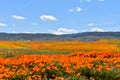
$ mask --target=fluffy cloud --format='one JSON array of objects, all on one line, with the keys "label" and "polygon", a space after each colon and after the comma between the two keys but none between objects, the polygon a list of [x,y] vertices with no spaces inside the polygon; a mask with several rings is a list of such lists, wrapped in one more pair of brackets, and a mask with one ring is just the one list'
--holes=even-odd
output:
[{"label": "fluffy cloud", "polygon": [[73,12],[76,11],[77,12],[81,12],[83,9],[77,6],[78,7],[69,9],[69,12]]},{"label": "fluffy cloud", "polygon": [[12,15],[12,18],[19,20],[24,20],[26,18],[22,16]]},{"label": "fluffy cloud", "polygon": [[96,27],[93,28],[92,27],[90,31],[93,32],[104,32],[104,30],[100,28]]},{"label": "fluffy cloud", "polygon": [[8,25],[4,23],[0,23],[0,27],[4,27]]},{"label": "fluffy cloud", "polygon": [[79,12],[83,10],[79,7],[76,7],[78,13]]},{"label": "fluffy cloud", "polygon": [[36,34],[36,32],[24,32],[22,33],[29,34]]},{"label": "fluffy cloud", "polygon": [[95,26],[97,25],[93,23],[90,23],[86,26],[91,27],[91,30],[85,30],[82,32],[88,32],[86,31],[90,32],[88,31],[93,32],[104,32],[104,30]]},{"label": "fluffy cloud", "polygon": [[93,27],[94,25],[94,23],[90,23],[89,22],[88,27]]},{"label": "fluffy cloud", "polygon": [[48,15],[44,15],[40,16],[40,19],[44,21],[56,21],[57,20],[54,16]]},{"label": "fluffy cloud", "polygon": [[58,31],[53,31],[52,34],[60,35],[63,34],[67,34],[76,33],[76,30],[72,29],[62,28],[62,27],[57,30]]}]

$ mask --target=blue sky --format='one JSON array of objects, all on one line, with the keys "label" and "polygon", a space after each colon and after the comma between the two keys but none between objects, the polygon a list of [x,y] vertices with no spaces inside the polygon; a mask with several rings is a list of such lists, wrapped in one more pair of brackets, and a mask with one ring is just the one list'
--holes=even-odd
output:
[{"label": "blue sky", "polygon": [[44,33],[63,34],[76,33],[80,32],[93,31],[102,31],[100,32],[109,31],[119,31],[120,29],[120,5],[119,6],[120,0],[58,0],[60,1],[56,0],[1,0],[0,3],[0,32],[15,33]]}]

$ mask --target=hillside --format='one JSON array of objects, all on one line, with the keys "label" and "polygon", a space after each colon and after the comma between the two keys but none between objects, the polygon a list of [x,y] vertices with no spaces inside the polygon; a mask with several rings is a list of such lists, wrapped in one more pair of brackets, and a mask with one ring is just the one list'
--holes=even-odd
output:
[{"label": "hillside", "polygon": [[38,33],[34,34],[30,34],[26,33],[28,34],[24,33],[0,33],[0,40],[12,40],[10,41],[19,40],[24,41],[24,40],[39,41],[92,41],[102,39],[112,39],[117,38],[115,39],[120,39],[120,32],[85,32],[83,33],[69,34],[61,35],[47,34]]}]

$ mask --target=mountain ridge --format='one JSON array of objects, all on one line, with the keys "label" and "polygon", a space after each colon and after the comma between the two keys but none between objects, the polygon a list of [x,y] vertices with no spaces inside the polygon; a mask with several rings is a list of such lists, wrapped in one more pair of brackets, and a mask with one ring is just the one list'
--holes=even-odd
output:
[{"label": "mountain ridge", "polygon": [[58,35],[46,33],[0,33],[0,40],[12,40],[12,41],[16,40],[29,41],[27,40],[34,41],[93,41],[101,39],[120,39],[120,32],[85,32],[81,33],[67,34]]}]

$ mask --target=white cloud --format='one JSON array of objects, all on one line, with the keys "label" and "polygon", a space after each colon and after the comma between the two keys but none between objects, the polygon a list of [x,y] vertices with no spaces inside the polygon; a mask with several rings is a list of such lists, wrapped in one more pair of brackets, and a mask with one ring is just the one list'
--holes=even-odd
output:
[{"label": "white cloud", "polygon": [[4,27],[8,25],[4,23],[0,23],[0,27]]},{"label": "white cloud", "polygon": [[79,12],[83,10],[79,7],[76,7],[78,13]]},{"label": "white cloud", "polygon": [[69,29],[61,27],[61,29],[60,27],[57,31],[53,31],[52,34],[60,35],[63,34],[67,34],[76,33],[77,31],[73,29]]},{"label": "white cloud", "polygon": [[96,1],[101,1],[101,2],[105,0],[98,0]]},{"label": "white cloud", "polygon": [[56,21],[57,20],[54,16],[48,15],[43,15],[39,17],[41,18],[40,19],[44,21],[48,21],[46,20],[52,21]]},{"label": "white cloud", "polygon": [[19,20],[24,20],[26,18],[22,16],[12,15],[12,18]]},{"label": "white cloud", "polygon": [[13,30],[11,33],[17,33],[17,32]]},{"label": "white cloud", "polygon": [[104,30],[100,28],[96,27],[93,28],[92,27],[90,31],[93,32],[104,32]]},{"label": "white cloud", "polygon": [[26,34],[36,34],[36,32],[23,32]]},{"label": "white cloud", "polygon": [[69,12],[76,12],[74,11],[78,12],[81,12],[83,9],[77,6],[77,7],[69,9]]},{"label": "white cloud", "polygon": [[93,27],[94,25],[94,23],[90,23],[89,22],[88,27]]}]

